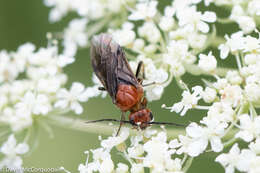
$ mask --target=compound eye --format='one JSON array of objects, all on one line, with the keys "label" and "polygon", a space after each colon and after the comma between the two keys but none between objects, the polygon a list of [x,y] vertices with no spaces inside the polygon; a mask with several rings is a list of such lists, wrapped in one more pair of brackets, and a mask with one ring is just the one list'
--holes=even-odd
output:
[{"label": "compound eye", "polygon": [[150,119],[152,122],[154,119],[152,112],[149,113]]}]

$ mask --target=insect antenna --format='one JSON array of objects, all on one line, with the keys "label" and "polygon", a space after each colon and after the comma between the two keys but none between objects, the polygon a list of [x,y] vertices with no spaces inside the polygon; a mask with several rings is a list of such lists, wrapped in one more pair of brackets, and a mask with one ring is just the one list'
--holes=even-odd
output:
[{"label": "insect antenna", "polygon": [[110,119],[100,119],[98,120],[93,120],[85,122],[86,123],[90,123],[103,122],[108,121],[112,122],[110,121],[115,122],[119,122],[120,124],[120,122],[132,124],[130,123],[132,122],[124,120]]},{"label": "insect antenna", "polygon": [[[133,124],[129,121],[125,120],[109,119],[101,119],[97,120],[93,120],[85,122],[86,123],[90,123],[103,122],[107,121],[110,122],[108,121],[113,122],[120,122],[118,123],[122,122],[124,123]],[[184,127],[187,125],[182,124],[167,122],[146,122],[146,124],[150,124],[161,125],[171,125],[180,127]]]},{"label": "insect antenna", "polygon": [[185,127],[187,125],[175,123],[167,122],[147,122],[147,124],[151,124],[162,125],[170,125],[182,127]]}]

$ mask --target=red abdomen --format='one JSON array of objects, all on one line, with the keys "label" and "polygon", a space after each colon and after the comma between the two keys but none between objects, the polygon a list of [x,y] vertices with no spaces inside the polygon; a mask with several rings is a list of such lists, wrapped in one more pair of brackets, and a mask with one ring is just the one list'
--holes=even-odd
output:
[{"label": "red abdomen", "polygon": [[142,87],[140,87],[136,88],[135,86],[131,85],[124,84],[120,84],[118,87],[117,93],[116,96],[116,105],[123,111],[127,111],[129,110],[140,101],[143,96],[143,91]]}]

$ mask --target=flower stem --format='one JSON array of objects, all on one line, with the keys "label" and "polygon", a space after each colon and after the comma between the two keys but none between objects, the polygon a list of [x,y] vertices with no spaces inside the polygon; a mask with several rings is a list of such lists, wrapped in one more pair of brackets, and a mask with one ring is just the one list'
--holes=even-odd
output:
[{"label": "flower stem", "polygon": [[[46,120],[48,123],[64,128],[86,132],[91,133],[97,134],[110,135],[115,131],[118,129],[118,125],[110,125],[103,123],[85,123],[89,120],[85,120],[77,118],[73,118],[65,116],[55,115],[51,115],[53,116],[48,116]],[[181,134],[184,135],[185,133],[185,129],[183,128],[168,128],[167,131],[168,136],[172,138],[176,138],[177,136]],[[138,130],[132,129],[130,131],[131,134],[135,134],[140,133]],[[155,127],[155,126],[151,128],[158,130],[162,130],[158,127]]]},{"label": "flower stem", "polygon": [[237,55],[235,55],[238,68],[239,68],[239,70],[240,72],[242,67],[241,63],[240,58],[238,53],[235,54]]},{"label": "flower stem", "polygon": [[229,18],[218,18],[217,21],[218,22],[222,24],[228,24],[234,22],[234,20],[232,20]]},{"label": "flower stem", "polygon": [[187,172],[191,165],[193,160],[193,157],[189,157],[191,158],[188,158],[186,162],[184,168],[183,166],[183,171],[184,173]]}]

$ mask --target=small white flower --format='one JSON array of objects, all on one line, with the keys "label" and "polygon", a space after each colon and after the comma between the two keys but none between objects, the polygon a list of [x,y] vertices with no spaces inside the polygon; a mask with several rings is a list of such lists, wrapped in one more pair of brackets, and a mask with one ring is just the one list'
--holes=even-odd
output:
[{"label": "small white flower", "polygon": [[174,58],[177,58],[175,57],[171,54],[164,54],[163,57],[163,61],[167,64],[169,64],[171,68],[170,69],[170,70],[173,74],[175,77],[179,77],[183,75],[185,73],[185,69],[180,60]]},{"label": "small white flower", "polygon": [[259,54],[255,54],[251,53],[253,54],[246,54],[244,58],[246,66],[247,65],[252,65],[257,64],[257,61],[258,63],[260,59],[260,55]]},{"label": "small white flower", "polygon": [[40,114],[45,115],[51,110],[51,106],[49,100],[47,96],[43,94],[40,94],[36,95],[29,91],[28,91],[24,96],[20,102],[15,105],[18,114],[28,114],[28,116],[31,116],[33,114],[39,115]]},{"label": "small white flower", "polygon": [[180,143],[180,147],[181,148],[177,149],[176,154],[180,154],[179,155],[184,153],[188,153],[191,156],[197,156],[198,154],[198,150],[195,149],[189,146],[192,146],[190,145],[193,141],[193,139],[187,136],[179,135],[178,140],[179,138]]},{"label": "small white flower", "polygon": [[172,106],[171,111],[174,111],[178,113],[181,112],[180,115],[183,116],[187,111],[188,110],[196,106],[199,100],[201,99],[202,87],[198,86],[192,88],[193,93],[192,94],[188,91],[184,91],[182,94],[182,98],[183,97],[181,102],[176,103]]},{"label": "small white flower", "polygon": [[217,65],[217,63],[216,58],[212,55],[212,51],[211,53],[210,51],[208,55],[200,54],[199,57],[200,58],[199,61],[198,66],[203,70],[207,72],[211,72],[215,70]]},{"label": "small white flower", "polygon": [[149,41],[149,42],[153,43],[157,43],[161,39],[161,35],[159,30],[156,25],[152,22],[145,22],[142,26],[138,28],[138,34],[142,37],[143,37]]},{"label": "small white flower", "polygon": [[159,26],[163,31],[169,31],[174,27],[175,23],[174,19],[172,18],[174,17],[163,16],[160,21]]},{"label": "small white flower", "polygon": [[[195,49],[197,49],[195,48],[199,49],[203,48],[203,45],[204,47],[207,40],[207,36],[206,35],[193,32],[188,33],[190,34],[185,33],[187,34],[186,36],[190,46]],[[196,59],[194,55],[192,56],[194,56],[194,60],[190,63],[194,63]]]},{"label": "small white flower", "polygon": [[252,52],[250,53],[260,52],[260,39],[254,38],[256,37],[246,36],[244,40],[245,41],[244,48],[244,52]]},{"label": "small white flower", "polygon": [[21,171],[23,162],[21,157],[19,156],[28,152],[29,148],[29,146],[25,143],[23,143],[17,144],[16,140],[14,135],[13,134],[9,136],[7,141],[1,146],[0,151],[0,152],[4,154],[5,156],[0,162],[0,168],[6,167],[10,169],[17,169],[16,173]]},{"label": "small white flower", "polygon": [[84,94],[85,88],[84,90],[84,85],[78,82],[74,82],[72,85],[72,86],[69,91],[63,88],[58,91],[57,96],[59,99],[55,104],[54,106],[62,109],[70,107],[69,108],[72,110],[77,114],[81,114],[83,111],[83,109],[79,102],[85,102],[88,98],[86,94]]},{"label": "small white flower", "polygon": [[84,47],[82,46],[86,46],[87,42],[87,36],[85,31],[86,29],[87,20],[84,18],[80,19],[76,19],[72,20],[69,24],[69,26],[64,32],[64,39],[63,43],[64,47],[64,54],[68,56],[74,56],[76,52],[77,48],[77,46]]},{"label": "small white flower", "polygon": [[235,20],[239,25],[239,26],[245,34],[248,34],[252,32],[256,28],[256,24],[253,18],[248,16],[240,16],[235,19]]},{"label": "small white flower", "polygon": [[6,123],[8,123],[13,131],[19,131],[23,129],[32,125],[33,120],[30,114],[23,113],[13,109],[13,108],[8,107],[3,110],[3,114],[4,115],[0,116],[0,121]]},{"label": "small white flower", "polygon": [[117,166],[116,171],[114,172],[119,173],[128,173],[128,166],[127,165],[122,163],[118,163]]},{"label": "small white flower", "polygon": [[214,101],[216,97],[217,93],[215,89],[208,87],[206,87],[204,91],[203,93],[202,91],[202,96],[203,100],[207,103],[210,103]]},{"label": "small white flower", "polygon": [[252,16],[256,15],[259,16],[260,16],[260,2],[257,0],[253,0],[249,2],[248,7],[248,13]]},{"label": "small white flower", "polygon": [[144,151],[143,146],[144,145],[138,144],[136,145],[135,145],[132,147],[128,147],[127,152],[128,152],[128,156],[131,158],[137,158],[143,155]]},{"label": "small white flower", "polygon": [[112,173],[112,172],[114,169],[114,165],[112,160],[110,159],[112,158],[107,158],[103,159],[103,160],[100,165],[99,170],[100,173]]},{"label": "small white flower", "polygon": [[218,121],[225,122],[232,122],[234,120],[235,112],[230,105],[223,102],[214,102],[212,106],[211,105],[207,114],[207,118],[212,119],[210,118],[215,119],[216,119],[216,118],[220,120]]},{"label": "small white flower", "polygon": [[237,165],[237,170],[244,172],[248,172],[251,166],[251,164],[255,159],[256,161],[256,154],[252,151],[248,149],[245,149],[241,150],[241,155],[240,153],[239,161]]},{"label": "small white flower", "polygon": [[238,164],[240,152],[240,150],[237,143],[233,145],[229,152],[230,153],[224,153],[219,155],[216,159],[216,161],[220,163],[224,168],[225,166],[225,172],[228,173],[234,173],[235,169],[235,168]]},{"label": "small white flower", "polygon": [[240,116],[239,115],[240,125],[240,131],[234,136],[237,138],[242,138],[244,141],[249,142],[253,140],[255,138],[260,134],[260,127],[259,125],[260,121],[260,117],[257,117],[253,119],[252,120],[248,114],[244,114]]},{"label": "small white flower", "polygon": [[47,78],[40,78],[37,82],[37,86],[36,84],[37,91],[41,92],[42,93],[50,94],[54,94],[60,89],[62,85],[66,83],[67,79],[66,75],[62,74],[54,76]]},{"label": "small white flower", "polygon": [[63,55],[59,55],[58,58],[58,63],[57,61],[58,66],[63,67],[67,66],[67,65],[72,63],[76,60],[75,59],[74,57],[71,57]]},{"label": "small white flower", "polygon": [[18,69],[16,64],[12,62],[12,60],[9,54],[4,50],[2,51],[0,51],[0,82],[9,81],[13,81],[19,74],[19,69]]},{"label": "small white flower", "polygon": [[157,9],[156,9],[158,2],[153,0],[152,1],[146,2],[141,2],[136,5],[136,10],[133,10],[131,15],[129,16],[128,17],[129,20],[142,20],[150,18],[152,18],[156,15]]},{"label": "small white flower", "polygon": [[221,100],[226,103],[232,105],[234,107],[235,107],[241,102],[243,98],[242,91],[241,87],[237,85],[229,85],[224,88],[224,89],[219,92],[221,95]]},{"label": "small white flower", "polygon": [[[185,69],[181,70],[182,62],[184,62],[190,64],[194,63],[196,59],[196,57],[189,52],[189,46],[187,42],[182,40],[183,41],[174,41],[174,40],[170,42],[167,47],[168,53],[163,55],[163,61],[168,64],[172,66],[171,70],[173,71],[177,71],[181,72],[184,71],[185,73]],[[178,70],[177,69],[177,68],[181,68]],[[175,69],[176,67],[176,70],[172,70]]]},{"label": "small white flower", "polygon": [[144,168],[142,164],[132,164],[132,166],[130,172],[133,173],[144,173]]},{"label": "small white flower", "polygon": [[255,157],[255,158],[251,160],[249,168],[248,173],[258,173],[260,169],[260,157],[259,156]]},{"label": "small white flower", "polygon": [[197,11],[196,6],[191,6],[189,7],[183,8],[182,10],[178,10],[177,15],[178,20],[179,18],[179,24],[181,27],[185,26],[189,28],[194,31],[198,30],[204,33],[208,33],[210,28],[206,22],[210,23],[214,23],[216,20],[216,14],[213,12],[206,11],[203,15],[202,13]]},{"label": "small white flower", "polygon": [[135,32],[133,31],[133,27],[134,27],[132,23],[128,22],[127,22],[123,24],[122,29],[113,31],[111,31],[112,33],[113,38],[120,46],[124,46],[127,47],[131,45],[134,41],[136,36]]},{"label": "small white flower", "polygon": [[226,35],[225,37],[227,41],[225,44],[221,44],[218,48],[220,49],[220,56],[223,60],[224,59],[228,56],[229,52],[234,53],[237,51],[242,50],[244,47],[244,41],[243,32],[239,31],[241,32],[237,32],[231,35],[231,38],[230,38]]},{"label": "small white flower", "polygon": [[258,136],[258,139],[257,137],[255,141],[250,143],[249,146],[250,150],[251,150],[258,155],[260,154],[260,139]]},{"label": "small white flower", "polygon": [[144,47],[145,43],[143,39],[138,39],[140,38],[136,39],[135,40],[133,44],[133,50],[138,51],[142,50]]},{"label": "small white flower", "polygon": [[35,45],[34,45],[31,43],[26,43],[20,46],[19,47],[17,51],[18,52],[14,52],[11,54],[14,58],[14,62],[19,70],[19,72],[24,72],[26,66],[27,60],[28,62],[28,57],[32,56],[35,50]]},{"label": "small white flower", "polygon": [[122,128],[120,131],[119,135],[117,136],[112,136],[104,140],[102,140],[101,145],[102,147],[110,150],[111,149],[115,146],[116,146],[122,143],[128,138],[129,134],[129,128]]},{"label": "small white flower", "polygon": [[228,86],[228,83],[227,79],[223,78],[218,78],[217,82],[213,83],[213,86],[218,90],[223,90],[224,88]]},{"label": "small white flower", "polygon": [[246,83],[245,89],[245,93],[249,101],[256,103],[259,103],[260,95],[260,85],[256,83],[248,83],[247,85]]},{"label": "small white flower", "polygon": [[226,79],[233,85],[240,85],[241,84],[243,80],[241,76],[239,75],[238,71],[228,71],[226,75]]},{"label": "small white flower", "polygon": [[206,125],[206,127],[203,127],[199,126],[195,123],[191,123],[186,129],[187,134],[193,139],[193,140],[190,145],[191,149],[192,147],[194,151],[194,155],[190,155],[192,156],[196,156],[203,152],[207,147],[208,146],[208,142],[210,142],[212,150],[215,152],[219,152],[223,149],[223,145],[221,141],[221,138],[224,133],[224,128],[228,125],[224,123],[219,123],[219,121],[217,119],[213,120],[214,119],[207,120],[209,119],[205,118],[200,122]]},{"label": "small white flower", "polygon": [[143,145],[144,149],[147,153],[146,157],[144,159],[144,165],[148,167],[152,167],[154,169],[163,169],[161,170],[162,172],[164,167],[163,165],[166,160],[167,154],[169,154],[168,151],[167,137],[165,132],[161,132],[157,134],[157,136],[151,138],[151,140],[150,140]]},{"label": "small white flower", "polygon": [[54,6],[54,7],[51,11],[49,15],[49,19],[51,22],[55,22],[58,21],[70,10],[71,6],[70,0],[44,0],[45,5],[50,7]]}]

